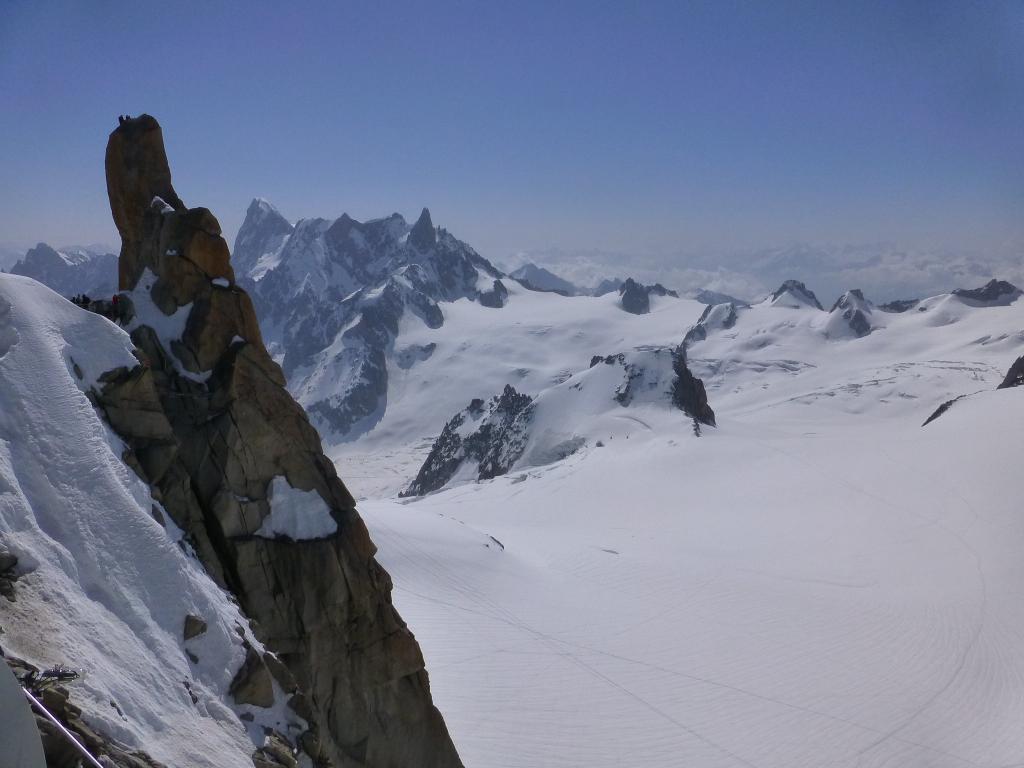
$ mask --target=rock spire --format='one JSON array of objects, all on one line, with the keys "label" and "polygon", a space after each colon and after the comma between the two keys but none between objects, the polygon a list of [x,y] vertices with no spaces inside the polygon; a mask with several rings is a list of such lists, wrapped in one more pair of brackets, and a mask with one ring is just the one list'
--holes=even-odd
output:
[{"label": "rock spire", "polygon": [[113,218],[122,237],[119,280],[135,308],[129,328],[142,365],[106,373],[95,402],[128,447],[124,458],[152,488],[153,497],[184,531],[210,575],[235,595],[259,638],[274,655],[250,654],[231,689],[270,691],[268,671],[291,709],[311,726],[295,743],[319,765],[349,768],[378,766],[444,768],[461,765],[441,716],[432,703],[424,662],[417,642],[391,603],[391,579],[374,558],[375,550],[351,496],[322,450],[318,434],[286,389],[284,374],[265,349],[249,296],[235,284],[228,249],[215,216],[204,208],[187,208],[173,188],[159,123],[145,115],[124,121],[111,133],[106,154],[106,177]]}]

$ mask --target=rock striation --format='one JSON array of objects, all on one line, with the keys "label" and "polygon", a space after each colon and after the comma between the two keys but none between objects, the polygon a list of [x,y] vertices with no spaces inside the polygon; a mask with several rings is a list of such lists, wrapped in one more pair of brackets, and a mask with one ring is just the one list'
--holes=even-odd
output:
[{"label": "rock striation", "polygon": [[[260,706],[271,703],[275,691],[288,692],[287,705],[310,726],[295,743],[315,764],[351,768],[366,766],[461,766],[440,713],[433,706],[422,655],[414,637],[391,604],[391,579],[374,558],[375,550],[351,496],[322,451],[319,436],[286,388],[284,374],[265,349],[251,299],[237,284],[218,221],[207,208],[188,208],[174,191],[159,124],[147,115],[124,121],[110,136],[106,155],[106,178],[113,217],[122,238],[119,278],[136,314],[128,327],[141,365],[107,372],[93,398],[126,446],[125,460],[151,487],[153,496],[182,530],[210,575],[233,594],[252,623],[254,633],[273,654],[251,653],[232,687],[237,695]],[[263,765],[270,759],[265,746],[253,759]],[[278,237],[284,227],[268,227]],[[416,237],[428,237],[423,225]]]}]

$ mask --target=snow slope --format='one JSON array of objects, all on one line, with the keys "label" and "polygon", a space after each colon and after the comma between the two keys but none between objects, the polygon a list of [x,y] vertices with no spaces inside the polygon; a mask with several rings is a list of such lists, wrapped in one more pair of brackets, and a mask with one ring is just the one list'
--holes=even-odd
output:
[{"label": "snow slope", "polygon": [[[932,297],[905,314],[874,312],[875,326],[868,336],[836,335],[836,316],[809,305],[740,307],[733,327],[717,326],[690,347],[690,365],[705,381],[720,426],[695,439],[686,423],[643,403],[622,410],[613,430],[604,406],[591,412],[560,403],[562,371],[585,369],[590,355],[679,340],[702,309],[690,301],[665,299],[648,316],[632,316],[596,299],[513,294],[499,321],[460,302],[445,306],[446,324],[436,337],[410,326],[398,340],[438,345],[429,358],[412,366],[379,428],[342,452],[338,467],[357,489],[389,494],[392,472],[422,448],[399,441],[401,425],[422,429],[465,406],[469,388],[485,397],[507,382],[553,403],[552,425],[575,414],[592,441],[563,461],[524,467],[490,481],[462,484],[419,499],[379,498],[359,505],[396,587],[395,601],[423,646],[435,697],[468,766],[743,766],[768,767],[1004,766],[1024,764],[1024,599],[1024,518],[1013,482],[1024,446],[1024,390],[992,390],[1024,345],[1024,301],[1005,307],[972,308],[951,295]],[[977,392],[926,428],[919,426],[940,402],[966,392]]]},{"label": "snow slope", "polygon": [[[121,461],[122,446],[97,415],[84,393],[102,372],[124,365],[136,365],[128,336],[106,319],[78,308],[32,279],[0,274],[0,541],[20,559],[15,603],[0,600],[3,649],[42,667],[62,664],[86,670],[85,678],[72,686],[72,700],[98,730],[171,766],[250,767],[254,743],[238,716],[247,708],[231,708],[225,695],[245,656],[242,635],[259,648],[238,610],[178,542],[181,534],[165,515],[163,527],[154,517],[148,488]],[[279,711],[251,710],[257,715],[252,734],[262,743],[262,724],[287,729]],[[208,630],[186,644],[181,640],[185,616],[190,613],[207,620]],[[186,649],[199,659],[194,664],[186,657]]]},{"label": "snow slope", "polygon": [[650,314],[636,316],[619,309],[617,293],[596,297],[565,297],[557,294],[531,291],[509,280],[507,304],[498,311],[467,299],[439,303],[445,324],[433,329],[411,314],[404,315],[388,364],[387,409],[374,429],[356,441],[330,444],[330,435],[324,435],[329,454],[337,463],[339,472],[358,499],[398,493],[412,480],[446,421],[476,398],[486,399],[501,392],[507,383],[531,397],[589,368],[592,356],[628,353],[641,346],[669,347],[678,345],[705,307],[699,301],[652,295]]}]

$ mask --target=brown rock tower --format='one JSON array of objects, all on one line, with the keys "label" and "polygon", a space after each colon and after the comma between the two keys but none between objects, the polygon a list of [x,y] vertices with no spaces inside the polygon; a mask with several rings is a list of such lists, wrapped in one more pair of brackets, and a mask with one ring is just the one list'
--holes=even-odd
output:
[{"label": "brown rock tower", "polygon": [[[336,767],[448,768],[462,766],[441,716],[433,705],[419,645],[391,604],[391,579],[374,558],[375,550],[351,496],[322,450],[320,438],[286,388],[283,373],[266,352],[249,296],[235,285],[228,249],[215,216],[204,208],[187,208],[173,189],[159,123],[145,115],[124,121],[110,134],[106,155],[106,178],[113,217],[121,236],[120,289],[131,292],[135,317],[128,326],[143,365],[109,372],[95,401],[129,447],[125,457],[188,537],[210,575],[235,595],[259,638],[277,657],[251,653],[240,675],[272,674],[294,710],[312,724],[300,746],[315,759]],[[321,502],[329,526],[301,536],[266,524],[287,502],[285,491]]]}]

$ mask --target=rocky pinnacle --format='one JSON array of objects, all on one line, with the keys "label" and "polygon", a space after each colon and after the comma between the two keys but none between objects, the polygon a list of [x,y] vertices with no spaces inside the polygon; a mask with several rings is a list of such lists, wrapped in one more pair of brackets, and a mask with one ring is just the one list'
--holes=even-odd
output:
[{"label": "rocky pinnacle", "polygon": [[[444,768],[461,764],[441,716],[432,703],[423,657],[417,642],[391,603],[392,580],[374,558],[375,550],[351,496],[322,450],[319,436],[286,388],[284,374],[266,351],[249,296],[235,284],[228,249],[215,216],[204,208],[187,208],[174,191],[159,124],[145,115],[125,121],[111,133],[106,152],[106,178],[113,217],[122,238],[119,273],[121,289],[131,292],[136,318],[128,325],[141,365],[104,374],[93,399],[128,447],[124,460],[150,485],[153,497],[184,531],[210,576],[236,596],[268,654],[250,652],[232,687],[235,696],[258,689],[265,700],[269,671],[292,710],[310,724],[293,742],[319,765]],[[318,496],[337,530],[292,538],[264,525],[278,508],[274,488]],[[271,764],[257,749],[255,765]]]}]

